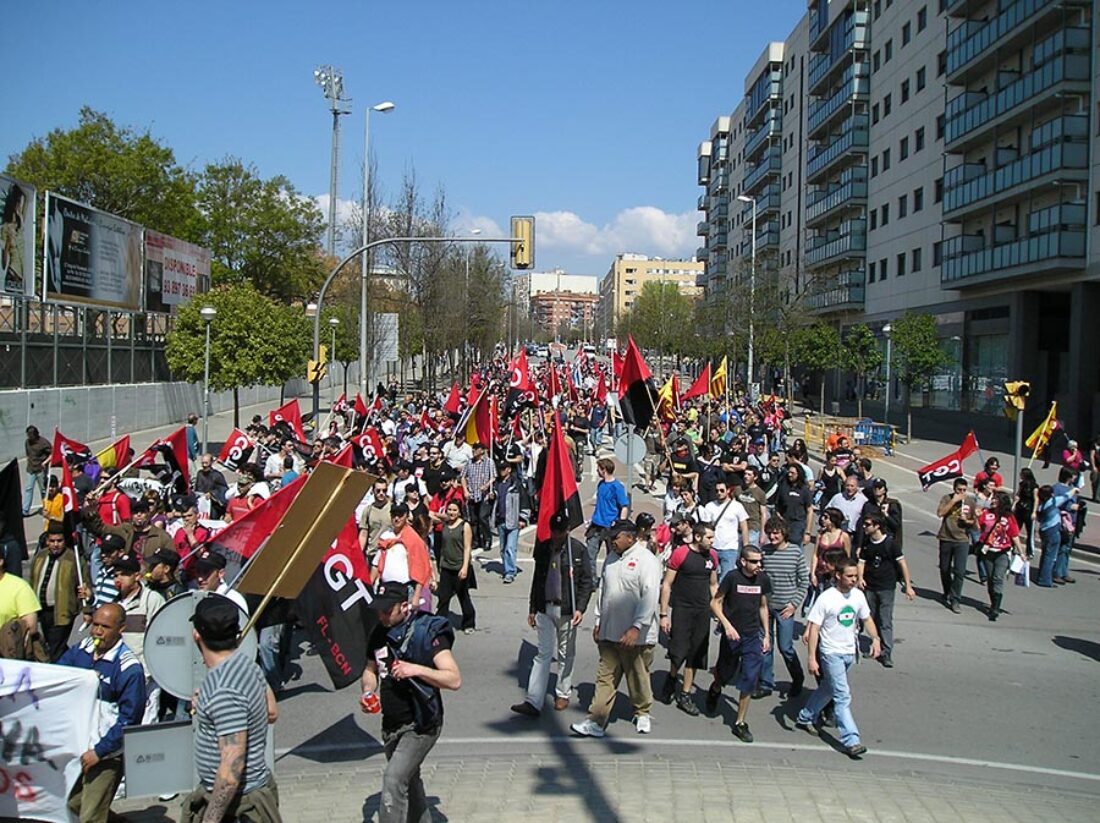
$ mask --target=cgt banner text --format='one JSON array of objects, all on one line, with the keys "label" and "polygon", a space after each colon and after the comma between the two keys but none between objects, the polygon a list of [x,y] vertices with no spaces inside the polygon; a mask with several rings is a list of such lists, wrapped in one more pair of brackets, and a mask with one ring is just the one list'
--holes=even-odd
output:
[{"label": "cgt banner text", "polygon": [[93,671],[40,663],[0,659],[0,739],[4,753],[0,761],[0,818],[25,819],[67,823],[72,819],[67,809],[67,798],[81,772],[80,755],[89,748],[96,720],[98,679]]}]

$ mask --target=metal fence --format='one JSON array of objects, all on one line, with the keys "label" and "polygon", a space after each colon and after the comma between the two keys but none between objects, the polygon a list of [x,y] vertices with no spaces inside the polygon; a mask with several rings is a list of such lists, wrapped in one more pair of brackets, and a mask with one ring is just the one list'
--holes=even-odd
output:
[{"label": "metal fence", "polygon": [[0,306],[0,390],[57,386],[83,386],[128,383],[166,382],[172,379],[164,353],[165,339],[172,322],[169,315],[131,312],[88,306],[63,305],[24,298],[3,298]]}]

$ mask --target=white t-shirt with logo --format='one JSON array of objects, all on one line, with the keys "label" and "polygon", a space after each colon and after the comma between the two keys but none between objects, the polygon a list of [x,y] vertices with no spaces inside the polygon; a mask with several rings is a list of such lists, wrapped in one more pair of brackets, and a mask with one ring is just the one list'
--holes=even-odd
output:
[{"label": "white t-shirt with logo", "polygon": [[857,621],[870,617],[870,612],[865,596],[861,590],[854,588],[846,594],[842,594],[838,588],[829,588],[817,598],[807,618],[808,622],[819,625],[819,649],[823,654],[836,655],[854,655],[856,651],[858,625]]}]

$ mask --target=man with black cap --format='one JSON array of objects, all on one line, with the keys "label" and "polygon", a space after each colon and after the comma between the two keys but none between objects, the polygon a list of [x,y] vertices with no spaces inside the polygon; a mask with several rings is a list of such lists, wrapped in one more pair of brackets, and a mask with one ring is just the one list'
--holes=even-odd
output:
[{"label": "man with black cap", "polygon": [[611,551],[604,565],[597,604],[597,622],[592,634],[600,651],[595,690],[586,720],[572,724],[571,729],[581,736],[602,737],[622,678],[626,677],[629,696],[635,712],[634,722],[638,733],[649,733],[651,729],[650,711],[653,696],[650,681],[650,668],[658,633],[658,607],[661,579],[660,562],[645,543],[638,542],[636,525],[628,520],[619,520],[610,526],[608,544]]},{"label": "man with black cap", "polygon": [[210,551],[199,556],[196,560],[193,567],[195,576],[199,589],[221,595],[229,599],[237,605],[247,614],[249,610],[244,597],[237,591],[229,587],[224,580],[227,563],[226,558],[217,551]]},{"label": "man with black cap", "polygon": [[106,524],[99,515],[98,506],[98,497],[89,493],[82,511],[83,521],[87,529],[97,536],[104,538],[108,535],[119,535],[125,542],[125,553],[145,558],[162,549],[174,550],[174,541],[164,529],[151,523],[149,505],[144,499],[131,502],[131,520],[114,525]]},{"label": "man with black cap", "polygon": [[380,693],[384,750],[387,761],[381,794],[380,823],[402,823],[429,819],[430,815],[420,771],[422,763],[440,737],[443,720],[441,689],[458,690],[461,685],[461,675],[452,651],[454,632],[448,619],[410,610],[411,585],[389,580],[379,585],[372,604],[380,619],[368,641],[367,652],[368,661],[361,678],[362,694],[360,705],[364,712],[378,712],[376,693]]},{"label": "man with black cap", "polygon": [[187,591],[176,575],[181,557],[173,550],[160,550],[146,559],[148,572],[144,575],[145,585],[157,592],[167,601]]},{"label": "man with black cap", "polygon": [[143,584],[142,566],[138,558],[132,555],[123,555],[114,561],[111,567],[118,592],[118,602],[125,612],[125,622],[123,630],[123,641],[138,658],[146,672],[146,705],[142,723],[146,724],[156,722],[160,699],[160,687],[149,677],[144,656],[144,635],[149,622],[155,614],[166,603],[162,595]]},{"label": "man with black cap", "polygon": [[550,520],[551,538],[547,541],[536,541],[534,552],[535,563],[529,601],[528,625],[538,631],[538,648],[529,677],[526,699],[510,708],[513,712],[530,717],[538,717],[545,698],[552,662],[556,655],[559,665],[559,672],[555,690],[554,709],[561,712],[568,707],[572,691],[572,675],[576,650],[576,631],[582,620],[594,588],[592,572],[585,544],[568,534],[568,517],[558,512]]},{"label": "man with black cap", "polygon": [[251,657],[237,653],[240,613],[236,605],[225,597],[210,595],[200,600],[191,618],[193,639],[200,651],[207,670],[194,702],[195,728],[195,763],[200,785],[184,800],[181,822],[246,820],[269,823],[281,820],[274,776],[265,763],[266,728],[277,716],[273,695],[266,687],[263,673]]},{"label": "man with black cap", "polygon": [[80,581],[87,579],[88,571],[82,560],[78,559],[73,549],[67,545],[65,530],[61,523],[50,522],[45,537],[45,546],[36,553],[32,561],[30,583],[42,608],[39,614],[39,621],[49,653],[51,662],[56,662],[67,647],[74,619],[81,611],[80,593]]}]

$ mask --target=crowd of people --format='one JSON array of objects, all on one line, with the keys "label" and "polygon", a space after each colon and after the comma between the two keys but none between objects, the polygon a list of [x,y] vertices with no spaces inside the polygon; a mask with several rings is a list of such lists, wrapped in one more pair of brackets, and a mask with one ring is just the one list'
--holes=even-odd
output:
[{"label": "crowd of people", "polygon": [[[738,692],[733,734],[748,744],[751,703],[776,693],[798,706],[797,727],[815,734],[835,722],[843,748],[854,759],[866,753],[851,708],[847,671],[861,653],[894,666],[894,595],[916,596],[905,557],[902,507],[867,455],[838,432],[829,439],[820,471],[811,470],[806,442],[791,436],[788,410],[775,396],[750,402],[734,386],[671,405],[655,400],[644,435],[647,451],[634,476],[661,500],[661,515],[631,514],[630,497],[606,445],[630,426],[608,396],[622,369],[582,355],[573,363],[510,361],[502,354],[475,370],[468,391],[403,393],[380,384],[370,405],[340,399],[310,437],[286,419],[255,417],[242,433],[249,446],[231,458],[201,453],[191,420],[186,458],[193,466],[186,486],[149,465],[89,470],[89,455],[66,455],[75,506],[48,470],[55,449],[33,426],[27,429],[24,515],[32,513],[38,488],[45,528],[31,557],[7,545],[0,555],[0,652],[100,670],[103,698],[118,707],[117,724],[95,745],[73,801],[84,819],[108,808],[122,775],[117,753],[121,726],[173,718],[183,709],[195,711],[201,727],[200,788],[184,805],[195,819],[248,797],[253,820],[278,819],[273,777],[263,765],[262,724],[274,722],[294,643],[294,609],[262,628],[258,663],[230,668],[239,618],[256,606],[233,587],[234,556],[218,543],[228,528],[327,460],[370,473],[375,481],[353,515],[380,622],[371,631],[361,702],[364,712],[381,711],[387,766],[382,795],[383,820],[418,819],[426,804],[419,769],[443,728],[441,689],[458,689],[462,679],[452,650],[455,630],[476,634],[478,574],[498,574],[506,586],[519,579],[519,537],[538,518],[551,442],[559,438],[578,483],[591,465],[597,489],[582,530],[562,511],[547,512],[548,536],[535,541],[527,623],[537,631],[537,652],[517,715],[536,718],[544,711],[553,663],[559,666],[551,706],[563,712],[573,701],[578,628],[591,608],[599,658],[587,717],[571,727],[580,736],[603,737],[620,682],[626,681],[638,734],[652,731],[650,675],[663,648],[669,669],[657,697],[692,716],[717,713],[726,684]],[[1040,486],[1025,468],[1014,491],[1007,488],[994,458],[971,483],[959,477],[937,507],[944,606],[958,613],[970,556],[988,587],[990,621],[1001,616],[1006,574],[1040,552],[1037,586],[1070,585],[1069,550],[1084,524],[1083,482],[1091,476],[1094,500],[1100,455],[1069,442],[1058,484]],[[220,595],[196,623],[195,639],[213,676],[189,706],[162,692],[143,664],[143,630],[168,600],[193,588]],[[244,771],[224,777],[226,736]],[[776,649],[790,678],[781,689],[774,670]],[[161,481],[125,485],[125,479],[150,473]],[[806,697],[806,671],[817,685]],[[245,701],[224,698],[245,689]]]}]

